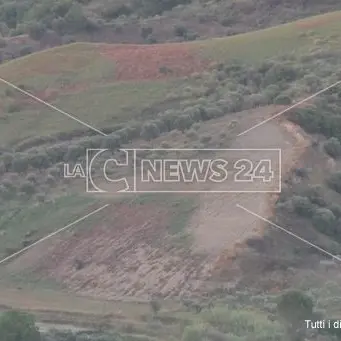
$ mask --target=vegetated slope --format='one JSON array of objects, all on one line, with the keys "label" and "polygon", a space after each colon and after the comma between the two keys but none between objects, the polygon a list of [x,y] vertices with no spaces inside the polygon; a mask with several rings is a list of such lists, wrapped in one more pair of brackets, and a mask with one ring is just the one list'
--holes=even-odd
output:
[{"label": "vegetated slope", "polygon": [[[181,60],[162,52],[158,61],[153,60],[161,75],[159,80],[150,63],[145,65],[146,73],[134,68],[134,72],[121,72],[128,66],[122,57],[123,46],[76,44],[33,55],[4,65],[0,69],[5,77],[39,95],[50,91],[50,101],[105,130],[110,136],[105,137],[93,135],[87,130],[75,131],[68,118],[51,111],[52,117],[41,107],[10,90],[3,88],[6,109],[4,121],[9,123],[2,133],[4,147],[1,151],[1,182],[0,191],[2,204],[9,202],[8,215],[14,219],[13,225],[7,224],[1,233],[20,224],[20,217],[25,217],[25,209],[15,222],[15,210],[28,204],[33,213],[44,209],[44,201],[63,200],[63,191],[80,191],[74,182],[65,182],[61,177],[63,162],[84,162],[84,149],[105,147],[114,149],[114,157],[123,157],[116,149],[127,146],[168,147],[174,142],[189,148],[228,148],[235,139],[236,130],[244,129],[267,117],[261,109],[255,110],[261,115],[255,120],[249,111],[242,111],[274,104],[288,105],[294,100],[315,92],[337,80],[339,75],[335,70],[341,66],[339,43],[339,11],[267,30],[226,38],[185,44],[145,47],[128,46],[127,51],[137,50],[134,60],[146,58],[159,49],[181,46],[179,57],[187,46],[193,57],[205,62],[193,76],[181,72]],[[175,220],[174,225],[168,221],[170,211],[178,216],[190,217],[194,211],[179,212],[179,204],[167,206],[167,199],[159,197],[156,205],[143,205],[136,213],[133,206],[116,206],[118,212],[122,212],[122,221],[108,213],[98,225],[95,220],[68,238],[58,240],[47,249],[41,244],[41,253],[51,255],[39,260],[40,250],[33,249],[8,267],[19,283],[23,264],[38,266],[32,273],[57,279],[79,292],[113,297],[110,287],[116,285],[124,295],[125,286],[107,273],[122,275],[121,268],[116,261],[119,257],[131,274],[126,294],[139,296],[156,278],[161,278],[157,290],[164,288],[165,296],[190,283],[188,290],[191,294],[197,294],[198,278],[205,272],[201,256],[196,258],[189,252],[190,238],[176,229],[187,225],[187,219]],[[311,268],[311,283],[317,283],[317,277],[326,272],[318,265],[321,255],[286,236],[267,231],[265,238],[250,239],[248,251],[244,246],[237,258],[231,259],[229,252],[222,252],[217,259],[216,266],[208,277],[207,290],[214,297],[223,297],[241,290],[248,296],[255,292],[266,293],[280,291],[292,285],[307,289],[302,277]],[[279,223],[292,224],[296,234],[302,233],[308,238],[312,230],[317,242],[329,249],[332,245],[338,251],[339,243],[332,242],[333,233],[337,235],[340,210],[323,201],[313,190],[308,199],[297,198],[302,177],[313,174],[297,168],[293,179],[289,181],[290,188],[280,200],[279,209],[290,211],[292,220],[283,221],[278,214]],[[309,106],[291,118],[311,132],[339,138],[339,92],[335,89],[321,98],[322,102],[314,110]],[[13,239],[13,248],[32,242],[46,231],[46,215],[35,227],[40,230],[29,241],[21,229],[17,236],[12,232],[7,235]],[[133,101],[135,111],[124,108],[116,112],[116,107],[127,93],[127,88],[132,90],[126,103]],[[218,226],[222,208],[218,198],[214,198],[213,209],[212,219]],[[158,269],[157,259],[161,259],[153,246],[162,245],[161,254],[171,258]],[[204,131],[213,119],[221,120],[217,127],[228,131]],[[52,54],[58,74],[54,74],[44,59]],[[28,131],[26,140],[15,142],[13,130],[24,135]],[[329,141],[332,152],[341,155],[338,142]],[[115,80],[118,64],[121,77],[129,73],[129,80]],[[339,191],[337,173],[328,183]],[[178,287],[168,290],[175,272]],[[318,160],[324,160],[324,148],[317,148]],[[199,224],[196,237],[204,239],[203,228]],[[87,267],[103,279],[99,285],[93,273],[88,274]],[[322,176],[314,178],[323,185],[327,174],[322,172]],[[111,253],[113,244],[125,257]],[[177,231],[174,238],[169,237],[170,225]],[[306,214],[302,225],[295,213]],[[143,281],[135,280],[137,266]],[[330,301],[324,300],[324,309],[330,311]],[[315,224],[309,222],[308,213],[313,213]],[[341,198],[331,190],[334,202]],[[251,202],[251,210],[263,209]],[[72,209],[66,211],[64,218],[71,217]],[[110,63],[101,70],[101,60]],[[147,268],[143,267],[145,257],[150,261]],[[263,130],[258,137],[262,139],[268,132]],[[276,139],[280,137],[274,120]],[[78,213],[85,209],[81,200]],[[326,221],[331,230],[322,229]],[[42,137],[38,127],[48,134]],[[140,219],[135,223],[133,211]],[[72,248],[81,259],[76,260]],[[174,90],[170,97],[168,85]],[[90,254],[96,256],[94,265]],[[243,117],[245,126],[239,127]],[[297,196],[291,199],[291,190]],[[218,61],[217,65],[211,65],[211,61]],[[207,244],[215,245],[211,238]],[[180,71],[172,74],[172,68]],[[149,76],[147,81],[141,74]],[[94,245],[88,243],[94,238]]]},{"label": "vegetated slope", "polygon": [[298,2],[291,0],[281,1],[265,0],[255,1],[251,0],[243,1],[230,0],[226,1],[173,0],[161,1],[152,0],[110,1],[97,0],[75,1],[68,0],[58,1],[13,1],[3,0],[0,6],[0,34],[6,37],[15,37],[1,43],[2,60],[10,59],[25,55],[45,47],[58,45],[72,41],[91,41],[117,43],[147,43],[190,40],[202,38],[231,35],[273,26],[301,18],[334,10],[340,10],[340,4],[335,0],[322,1],[308,0]]},{"label": "vegetated slope", "polygon": [[[147,46],[84,44],[74,44],[31,55],[5,64],[0,67],[0,76],[25,88],[42,99],[47,100],[98,128],[110,126],[139,116],[141,112],[150,117],[154,116],[152,107],[179,97],[199,96],[210,91],[210,86],[201,84],[199,80],[189,79],[183,80],[181,77],[211,69],[212,63],[236,60],[257,63],[273,56],[294,53],[298,54],[326,45],[330,49],[339,45],[339,20],[341,12],[334,12],[277,27],[227,38],[215,39],[199,42]],[[26,97],[1,85],[1,108],[2,114],[1,137],[2,143],[13,139],[12,129],[19,133],[22,139],[36,135],[38,130],[44,135],[68,132],[77,128],[78,124],[69,120],[67,125],[63,117],[40,104],[36,105]],[[188,86],[194,87],[191,95],[188,91]]]}]

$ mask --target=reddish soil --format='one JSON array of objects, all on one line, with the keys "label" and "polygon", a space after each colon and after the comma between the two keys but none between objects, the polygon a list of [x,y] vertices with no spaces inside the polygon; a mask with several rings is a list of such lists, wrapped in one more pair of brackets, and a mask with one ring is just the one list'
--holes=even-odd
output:
[{"label": "reddish soil", "polygon": [[208,68],[211,63],[207,60],[203,60],[196,55],[196,50],[186,44],[178,43],[173,44],[151,45],[115,45],[103,47],[101,51],[102,55],[112,59],[116,62],[116,67],[115,74],[117,80],[140,80],[157,79],[186,76],[202,71]]},{"label": "reddish soil", "polygon": [[311,29],[322,26],[326,24],[330,24],[332,22],[341,20],[340,19],[340,13],[334,13],[331,15],[326,15],[319,17],[306,20],[299,21],[295,24],[300,28]]}]

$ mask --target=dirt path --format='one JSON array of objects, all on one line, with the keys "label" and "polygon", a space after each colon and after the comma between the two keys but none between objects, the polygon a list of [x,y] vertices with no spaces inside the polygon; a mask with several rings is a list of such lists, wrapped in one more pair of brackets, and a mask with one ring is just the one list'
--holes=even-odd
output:
[{"label": "dirt path", "polygon": [[[188,249],[169,246],[165,238],[163,222],[164,211],[157,215],[152,209],[135,212],[135,208],[123,207],[124,213],[116,212],[103,223],[88,231],[71,236],[66,240],[56,238],[47,244],[31,250],[11,264],[10,269],[28,269],[33,258],[35,263],[38,257],[44,261],[41,267],[50,276],[66,284],[72,291],[92,297],[107,299],[130,297],[135,301],[142,297],[146,297],[154,291],[170,297],[194,293],[200,291],[204,282],[210,279],[211,272],[225,255],[227,250],[230,255],[236,246],[242,245],[246,238],[263,233],[263,225],[261,221],[235,206],[239,204],[264,216],[271,216],[275,196],[261,193],[219,194],[206,193],[200,196],[200,206],[189,224],[189,230],[194,238],[193,249]],[[12,290],[7,288],[0,288],[0,305],[28,310],[49,310],[79,314],[116,314],[124,316],[139,315],[139,311],[147,309],[136,303],[108,303],[104,301],[49,291]],[[308,142],[298,128],[288,122],[269,121],[270,122],[236,139],[230,148],[242,149],[255,148],[282,148],[283,173],[287,172],[299,158]],[[241,131],[282,109],[274,106],[237,115],[238,127]],[[75,270],[74,265],[75,258],[85,259],[88,265],[81,270]],[[220,128],[224,121],[211,122],[211,132],[215,133],[215,125]],[[141,222],[148,218],[148,223],[145,227]],[[156,218],[150,222],[150,217]],[[48,265],[45,270],[44,262]]]},{"label": "dirt path", "polygon": [[[230,250],[244,242],[247,239],[253,236],[261,234],[263,229],[263,222],[257,218],[247,213],[236,207],[237,203],[265,217],[271,216],[273,205],[277,195],[260,193],[241,193],[235,194],[227,193],[225,194],[206,194],[201,196],[201,204],[191,223],[191,227],[196,241],[196,250],[201,251],[205,251],[211,254],[218,254],[227,249]],[[253,148],[280,148],[282,151],[282,177],[293,167],[308,145],[309,141],[298,127],[287,121],[282,121],[279,125],[278,120],[273,120],[264,125],[259,127],[236,139],[230,148],[242,149]],[[274,108],[270,108],[254,113],[253,119],[259,120],[264,114],[271,115],[277,112]],[[248,116],[245,123],[242,117],[239,122],[239,128],[250,127],[253,121]],[[250,152],[249,158],[252,159],[253,152]]]}]

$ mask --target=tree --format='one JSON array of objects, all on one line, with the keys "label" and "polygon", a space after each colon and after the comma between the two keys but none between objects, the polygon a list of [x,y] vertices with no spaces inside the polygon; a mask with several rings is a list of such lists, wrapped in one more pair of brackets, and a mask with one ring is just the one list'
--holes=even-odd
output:
[{"label": "tree", "polygon": [[311,298],[302,292],[297,290],[291,290],[281,295],[279,301],[277,305],[277,310],[280,317],[284,320],[286,324],[288,329],[288,333],[293,341],[300,340],[302,336],[302,333],[305,320],[313,316],[313,312],[314,304]]},{"label": "tree", "polygon": [[1,341],[41,341],[41,337],[40,333],[38,329],[35,325],[35,321],[33,316],[23,313],[15,311],[11,311],[3,314],[0,318],[0,329]]},{"label": "tree", "polygon": [[314,214],[313,213],[312,221],[315,227],[321,232],[326,234],[330,236],[334,236],[337,232],[336,223],[337,225],[337,220],[334,214],[330,209],[324,208],[318,208]]},{"label": "tree", "polygon": [[42,23],[38,22],[33,22],[28,25],[27,32],[32,39],[39,41],[44,35],[47,29],[46,28]]},{"label": "tree", "polygon": [[341,145],[340,141],[336,138],[334,137],[332,137],[326,141],[324,145],[324,148],[328,155],[329,155],[334,158],[337,158],[341,156]]}]

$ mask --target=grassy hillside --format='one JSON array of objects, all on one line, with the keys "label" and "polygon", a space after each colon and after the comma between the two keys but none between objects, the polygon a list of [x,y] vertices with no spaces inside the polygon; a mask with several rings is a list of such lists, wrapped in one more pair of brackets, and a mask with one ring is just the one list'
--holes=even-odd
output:
[{"label": "grassy hillside", "polygon": [[[270,128],[241,140],[236,138],[237,133],[296,100],[313,93],[338,80],[341,65],[340,42],[340,12],[333,12],[272,28],[229,37],[182,43],[151,45],[120,45],[77,43],[40,52],[0,65],[0,77],[7,80],[104,131],[109,136],[103,137],[3,84],[0,85],[0,202],[1,208],[0,231],[0,255],[5,256],[73,220],[106,200],[112,201],[112,196],[85,197],[83,183],[63,179],[63,163],[83,163],[86,148],[110,148],[119,160],[122,156],[117,148],[137,146],[143,147],[226,148],[232,145],[253,147],[281,134],[275,120]],[[246,219],[230,213],[231,205],[241,197],[141,196],[131,200],[118,198],[107,213],[95,218],[45,247],[32,250],[9,264],[3,272],[2,284],[19,283],[28,270],[36,276],[62,283],[68,290],[97,298],[113,299],[120,295],[132,297],[160,295],[166,297],[189,295],[199,302],[199,309],[193,301],[186,312],[173,310],[161,321],[156,312],[137,317],[129,326],[131,316],[107,316],[111,325],[117,323],[128,334],[144,335],[144,340],[227,340],[232,330],[234,340],[256,340],[248,330],[256,331],[258,341],[288,340],[282,327],[275,321],[280,321],[272,295],[291,287],[324,297],[318,302],[323,317],[336,314],[331,297],[335,299],[340,295],[339,290],[320,285],[328,270],[320,262],[322,254],[268,229],[264,237],[251,239],[236,258],[228,252],[194,252],[195,241],[188,237],[205,230],[201,240],[217,238],[234,227],[224,225],[229,218],[234,226]],[[341,151],[340,90],[336,88],[320,97],[308,107],[293,112],[288,118],[317,138],[312,144],[309,135],[302,135],[307,144],[300,153],[299,164],[288,163],[288,168],[294,167],[284,179],[284,190],[277,202],[274,220],[333,253],[339,253],[341,243],[339,227],[341,217],[340,162]],[[216,310],[207,304],[207,296],[211,297],[229,308]],[[188,224],[198,211],[200,221],[215,222],[206,226]],[[332,282],[338,280],[338,272],[333,267],[328,273]],[[294,142],[278,139],[285,149]],[[254,307],[260,305],[263,312],[258,319]],[[307,332],[313,341],[318,339],[315,332]],[[96,180],[101,177],[99,166],[95,171]],[[249,196],[249,204],[261,201]],[[245,235],[247,231],[243,230],[235,235]],[[151,157],[161,156],[152,152]]]},{"label": "grassy hillside", "polygon": [[[327,46],[329,50],[337,47],[340,41],[338,35],[341,12],[334,12],[269,29],[226,38],[213,39],[201,42],[147,46],[122,46],[94,44],[74,44],[49,50],[6,63],[0,67],[0,76],[27,89],[31,92],[98,128],[111,126],[140,116],[141,112],[149,112],[149,117],[153,117],[153,107],[161,106],[172,99],[191,96],[186,89],[189,85],[197,89],[200,85],[200,80],[182,78],[194,72],[198,73],[212,68],[212,63],[237,61],[252,63],[261,63],[265,59],[293,53],[297,56]],[[77,128],[78,123],[70,121],[65,125],[65,118],[40,105],[35,105],[24,96],[13,93],[1,84],[0,91],[2,99],[1,109],[2,113],[1,143],[5,144],[15,138],[11,131],[20,131],[21,139],[36,135],[38,130],[42,136],[64,131],[69,132]]]},{"label": "grassy hillside", "polygon": [[[0,4],[0,31],[3,36],[15,36],[26,32],[34,39],[41,41],[43,45],[51,44],[59,44],[71,39],[99,41],[140,43],[145,42],[161,42],[179,40],[194,40],[199,38],[231,35],[277,25],[313,15],[340,9],[339,3],[335,0],[320,1],[314,0],[297,1],[289,0],[278,2],[271,0],[263,0],[255,2],[251,0],[241,1],[229,0],[225,1],[173,0],[132,0],[124,1],[118,0],[110,1],[98,0],[72,1],[68,0],[58,1],[34,1],[30,0],[18,1],[3,0]],[[33,49],[39,49],[39,45],[27,39],[25,44],[18,49],[13,44],[4,49],[6,55],[2,58],[11,57],[6,53],[12,50],[16,56],[28,53]]]}]

